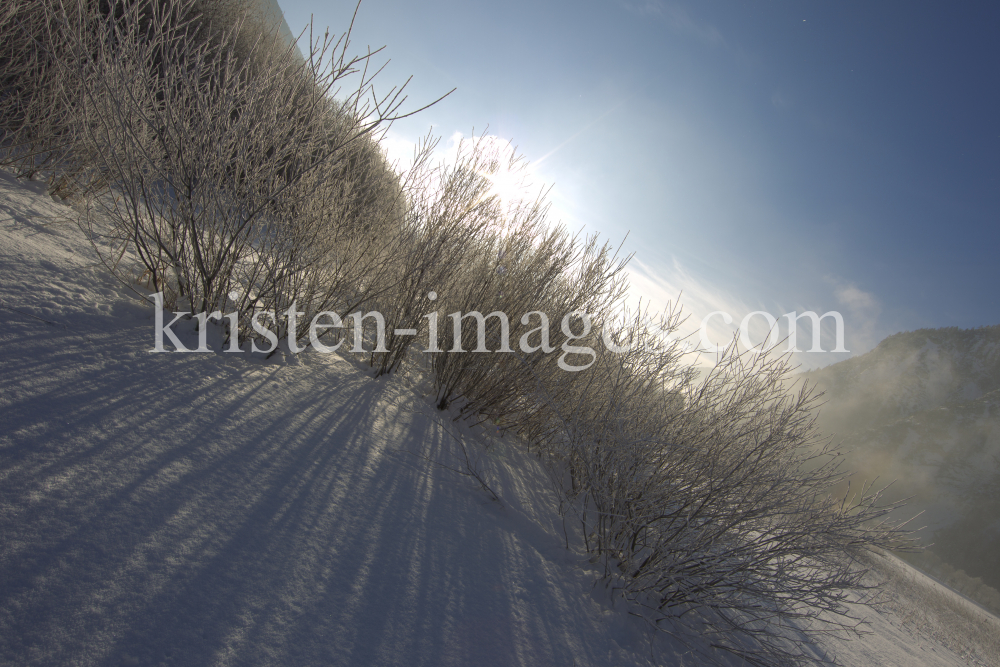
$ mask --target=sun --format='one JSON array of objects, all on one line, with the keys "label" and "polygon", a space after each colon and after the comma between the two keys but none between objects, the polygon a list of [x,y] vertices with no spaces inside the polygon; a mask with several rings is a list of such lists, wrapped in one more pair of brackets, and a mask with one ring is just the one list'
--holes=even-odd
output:
[{"label": "sun", "polygon": [[490,196],[496,195],[500,200],[501,204],[507,205],[515,203],[526,198],[527,194],[527,175],[523,169],[511,170],[502,165],[494,173],[485,174],[491,184],[488,194]]}]

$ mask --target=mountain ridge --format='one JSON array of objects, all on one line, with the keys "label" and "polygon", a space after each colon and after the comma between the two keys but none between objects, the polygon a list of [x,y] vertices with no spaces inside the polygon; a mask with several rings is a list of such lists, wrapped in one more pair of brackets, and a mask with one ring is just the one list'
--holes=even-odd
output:
[{"label": "mountain ridge", "polygon": [[[908,504],[896,518],[922,513],[917,522],[926,528],[917,534],[931,553],[909,559],[938,575],[959,572],[958,581],[968,577],[1000,590],[1000,476],[1000,324],[970,329],[954,327],[906,332],[887,337],[868,353],[802,376],[824,392],[825,401],[816,417],[820,430],[845,451],[849,470],[854,471],[853,480],[880,478],[893,483],[885,495],[894,500],[909,498]],[[992,600],[996,591],[986,593]]]}]

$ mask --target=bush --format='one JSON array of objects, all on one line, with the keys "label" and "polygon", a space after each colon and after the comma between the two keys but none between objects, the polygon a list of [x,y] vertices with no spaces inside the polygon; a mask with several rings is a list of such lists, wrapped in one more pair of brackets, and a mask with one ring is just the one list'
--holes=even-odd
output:
[{"label": "bush", "polygon": [[908,548],[911,544],[903,527],[883,520],[897,505],[885,504],[870,486],[839,500],[828,494],[841,477],[838,460],[817,438],[812,411],[817,398],[804,386],[792,394],[785,389],[791,369],[786,358],[771,358],[757,350],[739,354],[734,343],[702,382],[684,362],[679,341],[662,337],[675,332],[681,320],[674,309],[654,328],[636,316],[618,339],[632,344],[621,357],[607,351],[586,374],[539,389],[551,424],[545,447],[566,506],[576,512],[584,546],[604,567],[605,577],[657,627],[680,620],[710,639],[713,646],[738,654],[750,664],[789,664],[810,662],[804,641],[784,630],[791,625],[814,633],[859,632],[858,621],[846,604],[851,594],[862,600],[871,588],[857,554],[875,548]]},{"label": "bush", "polygon": [[[109,15],[88,13],[82,4],[73,18],[62,8],[51,8],[49,22],[78,27],[67,32],[71,50],[63,75],[84,81],[82,97],[65,102],[79,106],[89,161],[87,166],[111,186],[111,194],[94,199],[94,205],[111,223],[111,230],[89,229],[113,248],[103,256],[110,269],[126,284],[144,272],[153,291],[165,293],[169,308],[183,300],[195,311],[222,311],[229,303],[240,309],[239,335],[251,335],[250,316],[257,311],[274,312],[282,338],[289,323],[276,316],[294,304],[305,312],[300,327],[322,310],[355,306],[383,288],[382,269],[402,238],[403,194],[373,135],[380,125],[396,117],[402,100],[399,89],[375,100],[370,77],[361,72],[351,93],[335,101],[339,86],[359,73],[370,55],[347,58],[348,32],[335,41],[328,35],[312,43],[305,61],[292,46],[278,53],[269,39],[248,43],[242,23],[218,31],[198,18],[192,0],[168,3],[146,0],[116,7]],[[132,254],[139,259],[138,268],[121,261]]]},{"label": "bush", "polygon": [[[13,167],[18,176],[31,178],[43,170],[56,169],[82,150],[77,103],[82,94],[82,82],[68,74],[67,66],[70,55],[67,30],[55,19],[48,0],[10,0],[0,11],[0,164]],[[51,190],[68,195],[68,179],[62,178]]]}]

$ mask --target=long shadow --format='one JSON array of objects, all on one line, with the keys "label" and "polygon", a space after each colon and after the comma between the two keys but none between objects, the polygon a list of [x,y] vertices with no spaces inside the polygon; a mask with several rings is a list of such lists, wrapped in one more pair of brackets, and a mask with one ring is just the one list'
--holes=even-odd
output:
[{"label": "long shadow", "polygon": [[[608,631],[556,533],[543,528],[525,509],[543,505],[544,475],[527,464],[497,481],[506,506],[494,503],[474,483],[432,462],[462,466],[452,426],[396,383],[371,380],[340,359],[305,355],[302,365],[260,365],[222,354],[150,354],[153,326],[148,314],[118,304],[108,309],[59,306],[74,288],[70,269],[48,268],[36,256],[40,281],[51,287],[35,306],[0,311],[0,665],[151,665],[631,665],[627,625]],[[0,261],[0,279],[17,274]],[[0,281],[0,296],[27,292],[10,290]],[[118,288],[101,283],[93,290],[111,293]],[[420,450],[426,460],[396,452]]]},{"label": "long shadow", "polygon": [[508,513],[453,473],[419,461],[405,463],[386,449],[418,442],[432,458],[454,456],[454,444],[439,420],[399,409],[402,402],[414,400],[389,383],[372,381],[342,362],[324,358],[298,367],[249,367],[217,355],[149,355],[147,325],[121,326],[112,335],[81,337],[60,329],[10,320],[0,336],[0,389],[7,400],[0,421],[1,530],[0,657],[8,662],[87,665],[168,664],[184,665],[569,664],[582,656],[558,655],[571,602],[545,579],[546,558],[533,546],[542,538],[528,534],[520,541]]}]

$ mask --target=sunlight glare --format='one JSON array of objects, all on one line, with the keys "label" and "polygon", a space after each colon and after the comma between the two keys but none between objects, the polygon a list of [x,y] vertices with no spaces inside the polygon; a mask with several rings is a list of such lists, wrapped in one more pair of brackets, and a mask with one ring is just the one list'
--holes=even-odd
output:
[{"label": "sunlight glare", "polygon": [[[528,198],[529,179],[523,164],[510,165],[501,163],[494,172],[483,174],[492,182],[488,195],[495,195],[499,198],[501,205],[511,205]],[[513,165],[514,169],[508,167]]]}]

